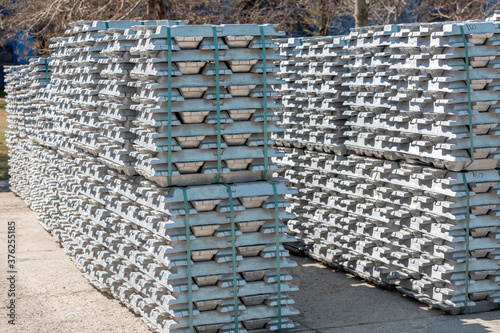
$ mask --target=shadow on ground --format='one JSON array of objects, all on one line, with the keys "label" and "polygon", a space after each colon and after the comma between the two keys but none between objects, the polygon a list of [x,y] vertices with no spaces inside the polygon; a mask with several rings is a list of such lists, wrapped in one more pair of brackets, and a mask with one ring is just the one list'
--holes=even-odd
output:
[{"label": "shadow on ground", "polygon": [[500,332],[500,311],[454,316],[447,315],[413,299],[405,296],[396,291],[392,291],[376,286],[344,272],[335,270],[307,257],[292,256],[291,259],[297,262],[298,267],[290,270],[294,283],[299,287],[301,291],[291,294],[295,301],[295,307],[302,313],[293,319],[301,325],[292,331],[294,332],[395,332]]}]

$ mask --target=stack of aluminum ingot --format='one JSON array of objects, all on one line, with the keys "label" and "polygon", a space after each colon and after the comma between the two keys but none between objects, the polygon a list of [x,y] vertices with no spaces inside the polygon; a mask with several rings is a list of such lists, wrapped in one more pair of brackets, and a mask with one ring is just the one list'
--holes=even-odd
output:
[{"label": "stack of aluminum ingot", "polygon": [[[269,157],[277,156],[266,131],[275,132],[282,130],[273,125],[276,118],[272,110],[277,106],[271,98],[277,94],[270,87],[280,82],[272,75],[277,69],[273,63],[278,57],[273,49],[272,37],[279,35],[272,25],[226,25],[215,28],[208,26],[174,26],[169,33],[166,26],[153,30],[145,25],[136,28],[143,33],[137,44],[130,52],[140,57],[132,60],[137,63],[130,75],[138,81],[128,85],[137,89],[137,95],[131,99],[138,102],[132,109],[138,110],[135,145],[137,161],[136,168],[138,173],[165,186],[173,184],[182,185],[199,183],[252,181],[265,178],[268,171],[277,168],[267,162]],[[168,33],[172,35],[172,43],[168,45],[164,42]]]},{"label": "stack of aluminum ingot", "polygon": [[22,187],[17,176],[20,163],[16,159],[16,155],[22,154],[23,148],[23,144],[30,139],[26,138],[30,127],[30,123],[33,118],[32,114],[35,112],[30,102],[29,93],[29,66],[27,65],[21,65],[19,66],[7,66],[4,68],[5,76],[6,105],[7,117],[9,131],[6,131],[6,144],[9,149],[9,164],[10,168],[9,172],[12,191],[15,192],[17,187]]},{"label": "stack of aluminum ingot", "polygon": [[10,126],[15,126],[18,130],[21,137],[31,137],[38,134],[39,131],[47,131],[45,124],[41,123],[39,114],[43,108],[43,102],[42,95],[50,79],[51,75],[50,59],[44,58],[31,58],[29,65],[11,66],[5,68],[6,82],[20,82],[15,86],[6,85],[6,92],[8,93],[7,102],[7,111],[9,114],[8,118]]},{"label": "stack of aluminum ingot", "polygon": [[[4,70],[5,72],[5,80],[6,84],[5,91],[7,93],[6,100],[6,110],[8,114],[7,118],[10,128],[16,128],[16,138],[22,138],[26,137],[27,128],[26,127],[32,118],[33,109],[29,103],[28,105],[29,83],[27,77],[29,74],[29,65],[21,65],[19,66],[6,66]],[[8,84],[11,82],[15,82],[17,84]]]},{"label": "stack of aluminum ingot", "polygon": [[32,70],[28,77],[31,82],[30,90],[36,94],[33,99],[28,105],[32,105],[36,110],[36,116],[33,120],[33,128],[29,136],[42,145],[51,141],[46,138],[52,137],[53,133],[57,127],[57,122],[47,106],[47,97],[46,99],[47,88],[50,84],[52,73],[51,58],[36,58],[30,60],[30,68]]},{"label": "stack of aluminum ingot", "polygon": [[451,313],[486,311],[500,306],[500,224],[498,212],[500,177],[496,169],[498,162],[498,85],[500,81],[498,58],[500,31],[493,23],[471,22],[467,23],[449,23],[394,25],[353,29],[346,39],[346,70],[343,86],[347,109],[343,114],[348,117],[344,127],[346,155],[319,154],[309,147],[302,156],[296,157],[286,174],[298,191],[293,197],[292,210],[299,213],[297,219],[289,221],[289,226],[312,257],[340,267],[379,284],[393,287],[422,301]]},{"label": "stack of aluminum ingot", "polygon": [[[287,57],[286,61],[282,62],[278,76],[286,82],[281,85],[283,109],[282,124],[288,129],[277,141],[278,146],[291,147],[329,153],[345,154],[344,142],[345,140],[343,131],[347,117],[343,114],[345,110],[343,103],[347,99],[341,95],[347,89],[342,86],[343,80],[342,75],[347,72],[344,67],[346,60],[341,58],[345,54],[343,37],[324,37],[287,40],[280,44],[281,53]],[[291,50],[291,46],[295,48],[295,52]]]},{"label": "stack of aluminum ingot", "polygon": [[[272,138],[275,142],[278,151],[284,152],[285,156],[276,157],[272,160],[283,165],[286,159],[290,159],[295,149],[292,144],[291,140],[285,140],[285,135],[289,136],[292,135],[293,128],[296,128],[299,124],[290,122],[288,113],[297,114],[302,114],[295,105],[295,98],[298,85],[301,81],[298,72],[299,67],[295,65],[300,60],[296,57],[299,52],[298,46],[303,42],[298,38],[280,38],[275,40],[279,47],[278,53],[282,58],[276,61],[275,65],[279,66],[279,71],[277,75],[282,82],[274,86],[274,89],[280,92],[279,96],[275,97],[275,101],[284,106],[276,109],[275,114],[280,118],[279,125],[286,130],[272,133]],[[287,113],[286,120],[284,114]],[[294,165],[289,163],[289,167]]]},{"label": "stack of aluminum ingot", "polygon": [[[498,281],[500,277],[497,263],[499,251],[497,206],[500,202],[495,188],[500,181],[497,170],[479,171],[461,173],[417,165],[351,155],[346,159],[342,157],[330,158],[320,157],[304,158],[300,165],[306,174],[303,180],[308,191],[299,191],[298,199],[303,203],[308,224],[300,226],[311,256],[344,268],[362,277],[387,286],[397,286],[400,290],[452,313],[459,312],[461,307],[465,306],[465,288],[468,288],[469,297],[467,306],[473,311],[482,311],[494,308],[499,303]],[[466,257],[465,247],[469,246],[469,286],[465,285]],[[471,214],[467,218],[468,207]],[[471,234],[467,241],[467,231]]]},{"label": "stack of aluminum ingot", "polygon": [[[363,52],[359,66],[369,73],[384,73],[379,76],[367,77],[358,75],[355,84],[347,83],[351,89],[348,104],[353,111],[347,123],[351,128],[346,144],[347,148],[357,153],[394,160],[418,161],[454,171],[495,169],[498,161],[496,130],[499,118],[496,114],[497,92],[500,82],[496,58],[499,36],[493,23],[446,24],[434,23],[399,27],[401,31],[391,34],[387,31],[386,43],[378,43],[381,52],[369,57],[366,50],[373,49],[373,41],[365,39],[350,39],[349,47],[354,43],[352,58]],[[386,55],[383,67],[375,67],[374,63],[380,53]],[[466,51],[460,28],[464,29],[464,35],[467,40],[468,62],[468,72],[465,57]],[[407,52],[409,56],[402,61],[399,52]],[[467,74],[470,79],[470,89],[467,84]],[[470,111],[467,103],[470,95]]]},{"label": "stack of aluminum ingot", "polygon": [[[19,180],[16,176],[17,169],[23,162],[13,156],[22,152],[27,142],[39,139],[41,133],[46,133],[52,131],[52,124],[49,120],[44,119],[43,112],[44,105],[42,96],[51,76],[50,59],[44,58],[34,58],[30,60],[29,65],[11,66],[5,68],[5,75],[6,85],[5,90],[8,94],[6,98],[6,110],[8,114],[7,119],[11,130],[10,135],[6,135],[7,145],[9,149],[10,165],[17,165],[10,170],[11,179],[9,183],[13,184]],[[25,184],[19,184],[15,187],[22,188]]]},{"label": "stack of aluminum ingot", "polygon": [[[305,176],[303,168],[299,166],[300,158],[305,154],[310,157],[324,156],[328,157],[332,154],[345,154],[346,150],[344,144],[345,138],[344,133],[347,116],[343,114],[346,109],[343,103],[347,98],[341,94],[348,90],[341,85],[344,81],[343,76],[349,70],[344,67],[346,60],[342,58],[347,52],[343,49],[345,42],[343,36],[333,37],[289,39],[279,39],[280,55],[288,57],[280,65],[279,77],[286,82],[280,86],[282,107],[281,111],[282,125],[286,129],[284,134],[275,133],[274,138],[279,150],[285,153],[285,156],[276,158],[276,163],[284,169],[283,175],[291,181],[290,185],[298,190],[299,194],[292,197],[296,199],[309,191],[301,179]],[[292,200],[290,211],[297,215],[297,220],[289,220],[290,234],[298,238],[303,238],[303,233],[308,222],[305,216],[308,209],[307,201]]]},{"label": "stack of aluminum ingot", "polygon": [[[100,53],[101,57],[98,62],[106,67],[99,73],[102,79],[98,81],[100,86],[99,95],[101,99],[101,111],[98,115],[102,146],[103,148],[99,153],[99,160],[110,167],[128,175],[136,174],[135,165],[136,159],[134,155],[135,150],[133,146],[136,134],[131,132],[136,126],[136,117],[138,113],[133,107],[137,104],[133,99],[138,89],[126,85],[134,81],[132,71],[135,65],[134,61],[138,60],[138,56],[130,54],[131,49],[141,38],[143,30],[137,31],[131,28],[133,24],[125,24],[119,21],[120,25],[116,25],[100,31],[104,36],[98,39],[97,43],[104,46]],[[185,21],[143,21],[142,26],[154,29],[159,25],[184,25]]]},{"label": "stack of aluminum ingot", "polygon": [[[210,26],[178,26],[167,29],[172,33],[170,43],[164,34],[167,26],[152,22],[136,23],[82,21],[74,24],[69,37],[54,38],[50,82],[45,90],[28,84],[42,84],[42,59],[24,68],[10,68],[8,80],[10,124],[9,140],[12,187],[27,202],[43,224],[62,244],[78,266],[96,287],[111,294],[140,315],[151,328],[160,332],[200,332],[276,330],[295,327],[289,317],[297,313],[287,292],[296,290],[286,269],[295,266],[281,243],[291,241],[281,220],[290,218],[284,196],[293,193],[278,179],[269,179],[275,167],[268,160],[274,153],[268,131],[275,131],[271,85],[279,82],[270,75],[275,70],[271,62],[277,58],[270,38],[277,34],[272,26],[239,25],[214,27],[218,35],[216,44]],[[147,164],[153,170],[157,165],[150,147],[168,147],[169,127],[174,168],[173,183],[189,187],[166,186],[168,175],[155,173],[151,179],[135,175],[127,154],[140,158],[139,174]],[[193,159],[224,165],[219,184],[214,177],[206,178],[207,171],[217,174],[217,167],[194,169],[189,165]],[[49,118],[53,131],[43,131],[38,125]],[[172,63],[168,64],[167,56],[169,43],[172,51]],[[171,77],[172,89],[161,88]],[[214,48],[217,43],[219,51],[218,65]],[[221,154],[217,154],[216,140],[220,142]],[[32,114],[25,106],[39,110]],[[137,140],[130,133],[138,134]]]}]

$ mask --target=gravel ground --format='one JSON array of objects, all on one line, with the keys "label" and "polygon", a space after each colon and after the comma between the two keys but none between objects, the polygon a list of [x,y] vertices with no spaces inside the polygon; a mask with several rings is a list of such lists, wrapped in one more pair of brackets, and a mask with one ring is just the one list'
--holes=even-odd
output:
[{"label": "gravel ground", "polygon": [[[11,193],[0,193],[0,280],[0,297],[3,313],[0,320],[0,332],[55,333],[80,332],[84,333],[107,332],[125,333],[130,332],[147,332],[148,328],[141,319],[114,299],[98,291],[90,285],[63,250],[42,227],[22,200]],[[317,262],[307,258],[291,256],[299,265],[290,272],[294,277],[294,282],[301,290],[292,295],[301,314],[294,319],[301,325],[292,332],[425,332],[455,333],[460,332],[500,332],[500,311],[458,316],[449,316],[428,307],[396,292],[384,290],[345,273],[335,271]],[[15,284],[16,326],[8,324],[7,312],[9,283],[4,283],[7,279],[7,221],[16,221],[16,263],[17,279]]]}]

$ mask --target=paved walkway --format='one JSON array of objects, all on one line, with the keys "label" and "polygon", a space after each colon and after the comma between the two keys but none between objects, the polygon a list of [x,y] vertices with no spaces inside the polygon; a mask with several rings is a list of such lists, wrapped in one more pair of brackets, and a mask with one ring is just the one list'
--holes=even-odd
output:
[{"label": "paved walkway", "polygon": [[[90,285],[63,250],[41,226],[22,200],[11,193],[0,193],[0,303],[3,307],[2,312],[7,314],[6,304],[8,283],[3,283],[7,278],[7,221],[16,221],[16,257],[17,261],[16,302],[17,319],[15,328],[7,323],[8,319],[3,313],[0,317],[0,332],[76,333],[113,332],[121,333],[136,332],[148,332],[148,328],[140,319],[116,300],[96,290]],[[300,265],[291,272],[300,291],[292,295],[301,314],[294,319],[301,325],[293,332],[385,332],[439,332],[443,333],[474,332],[500,332],[500,311],[451,317],[430,308],[402,295],[376,287],[344,273],[334,271],[313,260],[291,256]]]},{"label": "paved walkway", "polygon": [[147,332],[147,326],[136,316],[118,301],[100,292],[87,282],[70,258],[53,238],[50,233],[46,232],[23,201],[11,193],[0,193],[0,281],[0,300],[3,308],[8,297],[6,280],[7,260],[7,221],[16,221],[16,258],[17,262],[16,301],[16,312],[17,318],[15,328],[7,323],[6,309],[2,308],[0,319],[0,332],[38,333],[103,332]]}]

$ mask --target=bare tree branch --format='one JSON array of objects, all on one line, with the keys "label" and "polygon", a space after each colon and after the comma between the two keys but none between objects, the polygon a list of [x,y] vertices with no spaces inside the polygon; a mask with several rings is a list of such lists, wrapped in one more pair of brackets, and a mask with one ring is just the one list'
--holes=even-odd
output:
[{"label": "bare tree branch", "polygon": [[116,19],[118,20],[122,20],[129,16],[144,0],[138,0],[134,6],[127,12],[123,15],[120,17]]},{"label": "bare tree branch", "polygon": [[86,19],[100,20],[131,19],[159,19],[188,20],[193,24],[241,24],[254,23],[261,24],[270,23],[277,24],[279,30],[285,31],[290,35],[327,35],[333,32],[346,32],[354,23],[354,11],[356,1],[363,1],[367,8],[366,24],[372,25],[387,24],[397,24],[405,22],[430,22],[434,21],[484,19],[500,8],[500,3],[489,0],[50,0],[0,0],[1,25],[0,45],[10,40],[22,38],[29,39],[26,43],[36,51],[42,54],[48,54],[48,42],[52,36],[61,36],[68,27],[68,22]]}]

